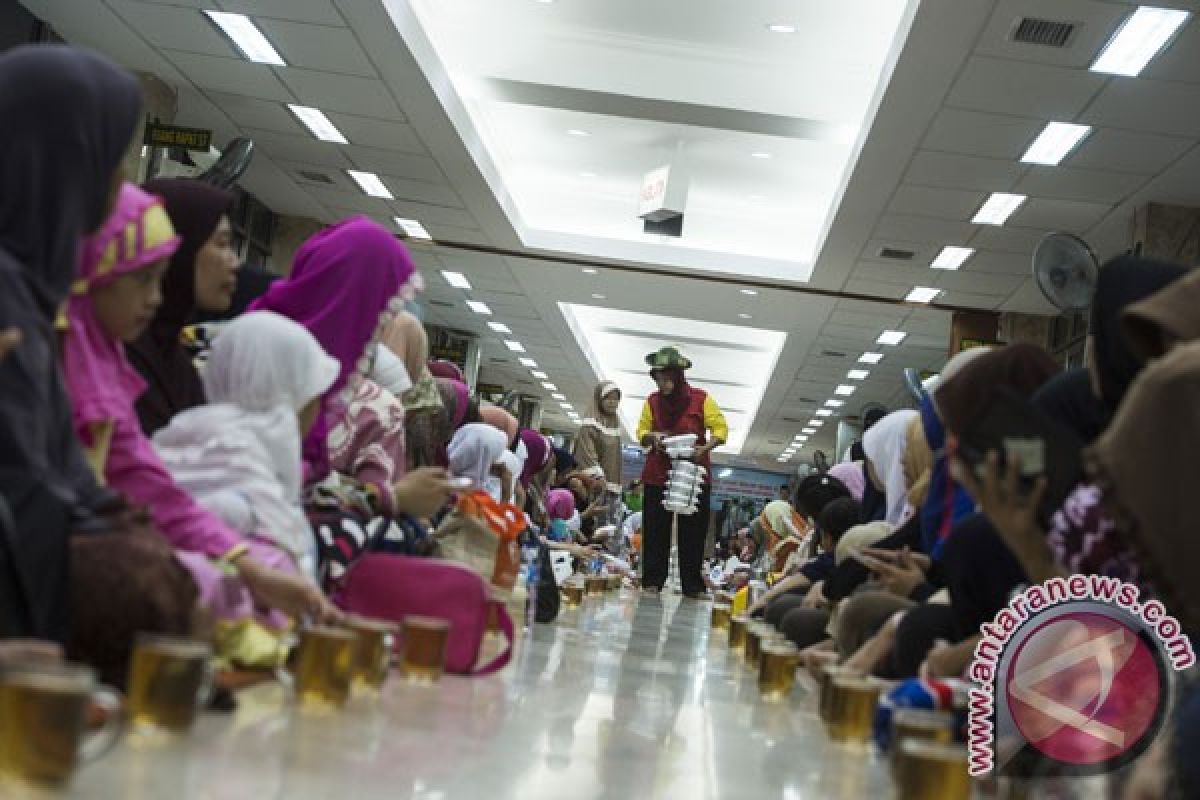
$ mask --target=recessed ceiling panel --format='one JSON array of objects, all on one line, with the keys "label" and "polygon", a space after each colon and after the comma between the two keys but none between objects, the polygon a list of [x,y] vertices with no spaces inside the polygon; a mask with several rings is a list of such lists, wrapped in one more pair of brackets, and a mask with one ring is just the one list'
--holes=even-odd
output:
[{"label": "recessed ceiling panel", "polygon": [[634,438],[644,399],[655,388],[643,358],[667,344],[678,346],[694,365],[687,375],[689,383],[711,394],[725,413],[730,428],[728,441],[718,452],[741,453],[787,337],[783,332],[655,315],[591,306],[562,303],[558,305],[596,375],[619,384],[622,394],[620,417],[628,435]]},{"label": "recessed ceiling panel", "polygon": [[[847,0],[825,4],[757,3],[754,9],[724,0],[607,0],[601,3],[546,3],[524,0],[391,0],[386,4],[399,30],[410,42],[427,77],[442,88],[443,103],[524,244],[538,248],[792,281],[807,281],[916,8],[916,0]],[[672,182],[687,181],[682,235],[672,237],[644,230],[638,207],[646,173],[671,164]],[[767,28],[782,19],[795,31],[781,35]]]}]

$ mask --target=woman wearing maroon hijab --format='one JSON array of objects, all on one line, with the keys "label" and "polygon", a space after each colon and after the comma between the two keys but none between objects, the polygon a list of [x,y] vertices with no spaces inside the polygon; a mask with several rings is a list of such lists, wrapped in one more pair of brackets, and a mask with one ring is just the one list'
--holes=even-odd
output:
[{"label": "woman wearing maroon hijab", "polygon": [[128,358],[147,383],[147,391],[138,399],[136,408],[143,431],[149,436],[166,425],[176,414],[205,403],[204,392],[191,355],[181,342],[181,333],[196,311],[221,312],[230,305],[236,284],[238,261],[231,242],[232,232],[227,212],[234,198],[231,193],[195,180],[185,179],[154,179],[144,185],[146,192],[162,197],[169,217],[182,242],[172,259],[162,284],[162,304],[145,332],[132,344],[126,347]]},{"label": "woman wearing maroon hijab", "polygon": [[[642,478],[645,487],[643,521],[643,587],[654,592],[660,592],[667,579],[671,538],[671,515],[664,506],[664,495],[671,463],[663,444],[665,437],[684,434],[696,434],[695,450],[690,460],[708,470],[711,466],[710,452],[728,439],[728,428],[723,414],[712,397],[687,383],[684,372],[693,365],[675,347],[665,347],[645,358],[658,390],[647,398],[637,430],[638,441],[649,450]],[[677,544],[682,591],[686,597],[700,597],[705,589],[702,574],[703,549],[708,527],[710,478],[706,474],[696,513],[679,516]]]}]

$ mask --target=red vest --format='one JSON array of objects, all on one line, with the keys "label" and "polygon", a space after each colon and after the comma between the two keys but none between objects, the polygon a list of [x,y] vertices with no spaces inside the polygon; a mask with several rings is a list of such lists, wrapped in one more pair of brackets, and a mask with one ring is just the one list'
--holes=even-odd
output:
[{"label": "red vest", "polygon": [[[706,428],[704,418],[704,406],[708,395],[702,389],[690,388],[690,397],[687,409],[681,416],[674,427],[668,428],[660,421],[665,417],[662,398],[659,392],[652,393],[648,399],[654,422],[652,431],[665,433],[668,435],[697,434],[696,446],[706,444]],[[671,460],[662,452],[651,451],[647,456],[642,475],[642,481],[645,485],[662,487],[666,485]],[[711,457],[707,454],[697,462],[709,471],[711,466]]]}]

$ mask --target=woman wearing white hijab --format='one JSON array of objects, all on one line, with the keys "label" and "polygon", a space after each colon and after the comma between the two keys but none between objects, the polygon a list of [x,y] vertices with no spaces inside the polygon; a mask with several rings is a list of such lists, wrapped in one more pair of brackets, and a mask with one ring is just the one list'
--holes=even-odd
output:
[{"label": "woman wearing white hijab", "polygon": [[908,483],[905,476],[904,462],[909,424],[918,417],[918,412],[911,410],[900,410],[887,415],[868,430],[863,437],[863,446],[868,466],[868,475],[877,488],[884,489],[886,496],[886,506],[885,521],[897,528],[903,523],[911,510],[908,500]]},{"label": "woman wearing white hijab", "polygon": [[320,396],[332,385],[340,367],[304,327],[273,312],[260,311],[245,314],[229,323],[214,341],[202,379],[210,404],[182,412],[154,436],[154,445],[176,481],[200,502],[237,530],[272,542],[290,555],[305,576],[316,576],[316,541],[300,504],[303,484],[302,439],[315,418]]},{"label": "woman wearing white hijab", "polygon": [[457,476],[470,478],[476,487],[483,489],[499,501],[503,492],[500,479],[492,473],[492,468],[507,450],[508,439],[504,432],[486,423],[470,423],[456,431],[447,448],[450,471]]},{"label": "woman wearing white hijab", "polygon": [[621,398],[621,392],[617,384],[611,381],[604,381],[595,386],[592,406],[589,416],[584,420],[576,437],[573,454],[580,469],[599,467],[606,478],[608,490],[619,494],[621,490],[621,469],[622,463],[620,422],[617,414]]}]

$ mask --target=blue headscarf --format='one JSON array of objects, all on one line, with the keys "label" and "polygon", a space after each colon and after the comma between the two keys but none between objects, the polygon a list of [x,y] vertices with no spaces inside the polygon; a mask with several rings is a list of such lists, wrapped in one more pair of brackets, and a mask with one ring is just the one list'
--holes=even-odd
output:
[{"label": "blue headscarf", "polygon": [[934,457],[927,498],[921,510],[921,549],[935,559],[940,557],[942,546],[954,523],[973,512],[976,504],[966,490],[952,478],[945,447],[945,428],[934,407],[932,397],[926,392],[922,392],[920,403],[920,413],[926,438]]}]

